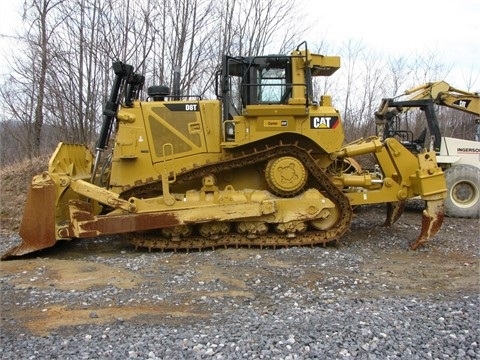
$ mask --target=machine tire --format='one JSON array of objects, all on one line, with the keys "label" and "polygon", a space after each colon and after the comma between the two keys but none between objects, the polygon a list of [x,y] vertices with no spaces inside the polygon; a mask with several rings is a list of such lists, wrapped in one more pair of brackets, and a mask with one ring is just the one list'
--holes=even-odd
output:
[{"label": "machine tire", "polygon": [[445,174],[447,189],[447,196],[445,200],[445,211],[447,216],[462,218],[478,218],[480,213],[480,169],[471,165],[461,164],[463,165],[455,165],[445,170]]}]

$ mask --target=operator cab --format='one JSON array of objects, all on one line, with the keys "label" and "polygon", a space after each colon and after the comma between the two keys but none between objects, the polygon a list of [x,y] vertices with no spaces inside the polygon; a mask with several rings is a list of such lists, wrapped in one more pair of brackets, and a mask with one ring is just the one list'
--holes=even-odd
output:
[{"label": "operator cab", "polygon": [[235,130],[234,117],[240,116],[251,119],[268,115],[304,117],[308,113],[310,105],[319,103],[314,100],[312,78],[318,76],[330,76],[340,68],[340,59],[336,56],[326,56],[310,53],[306,47],[306,43],[301,43],[305,46],[305,50],[299,50],[300,46],[289,55],[273,55],[249,57],[241,57],[223,56],[222,70],[217,73],[217,97],[222,100],[223,110],[223,121],[226,141],[233,141]]},{"label": "operator cab", "polygon": [[223,99],[224,111],[224,120],[231,120],[233,116],[242,115],[243,111],[248,105],[269,104],[286,104],[291,93],[292,85],[291,62],[291,57],[283,55],[276,55],[274,56],[242,57],[235,57],[225,56],[223,64],[223,85],[222,94],[218,96]]}]

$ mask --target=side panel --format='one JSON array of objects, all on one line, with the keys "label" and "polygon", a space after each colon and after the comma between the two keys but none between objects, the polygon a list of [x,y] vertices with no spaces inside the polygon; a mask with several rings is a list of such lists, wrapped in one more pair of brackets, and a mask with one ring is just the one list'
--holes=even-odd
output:
[{"label": "side panel", "polygon": [[165,144],[172,149],[176,159],[178,159],[202,153],[215,152],[219,152],[220,134],[220,111],[219,102],[215,101],[189,101],[175,102],[160,102],[142,103],[143,110],[148,139],[151,146],[151,155],[153,163],[163,162],[169,152]]},{"label": "side panel", "polygon": [[313,140],[327,153],[332,153],[342,147],[344,140],[344,130],[340,115],[334,108],[318,106],[320,107],[312,107],[307,121],[302,124],[301,132]]},{"label": "side panel", "polygon": [[153,101],[149,102],[135,103],[132,108],[122,108],[118,115],[118,125],[115,139],[110,180],[111,190],[118,193],[130,187],[162,179],[161,174],[166,172],[170,175],[221,158],[220,148],[221,138],[220,101]]},{"label": "side panel", "polygon": [[234,147],[269,138],[284,133],[287,141],[290,133],[300,134],[312,140],[326,153],[330,153],[338,150],[343,145],[344,139],[344,134],[343,127],[340,115],[333,107],[323,106],[313,106],[306,108],[305,106],[279,105],[274,110],[273,105],[249,105],[245,112],[245,116],[240,116],[234,117],[235,129],[235,140],[222,144],[227,147]]},{"label": "side panel", "polygon": [[132,108],[121,108],[117,116],[117,126],[113,146],[112,161],[109,177],[110,190],[114,192],[119,193],[139,183],[147,182],[147,180],[158,179],[160,178],[153,167],[151,156],[151,145],[145,127],[141,103],[135,102]]}]

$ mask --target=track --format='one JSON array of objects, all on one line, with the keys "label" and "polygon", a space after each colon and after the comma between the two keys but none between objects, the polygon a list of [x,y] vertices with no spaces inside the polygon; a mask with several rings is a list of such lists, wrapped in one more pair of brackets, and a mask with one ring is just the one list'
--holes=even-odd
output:
[{"label": "track", "polygon": [[[206,237],[199,235],[197,230],[192,228],[192,235],[185,237],[177,237],[167,238],[159,235],[131,234],[130,241],[134,246],[152,249],[168,250],[213,249],[217,247],[270,247],[303,246],[322,244],[338,240],[349,228],[352,217],[352,210],[348,199],[339,188],[334,185],[322,169],[318,167],[309,151],[295,144],[286,144],[280,143],[273,146],[266,146],[262,149],[255,149],[250,153],[236,153],[231,159],[197,168],[177,175],[177,182],[189,181],[202,178],[210,174],[218,173],[236,168],[242,168],[258,164],[280,156],[293,156],[301,161],[309,173],[309,177],[315,181],[317,189],[336,204],[339,212],[337,221],[329,228],[325,230],[316,230],[308,229],[307,231],[288,236],[269,232],[264,235],[250,236],[234,232],[235,226],[227,227],[233,231],[218,236]],[[123,199],[134,196],[161,188],[161,182],[146,184],[130,189],[122,194]]]}]

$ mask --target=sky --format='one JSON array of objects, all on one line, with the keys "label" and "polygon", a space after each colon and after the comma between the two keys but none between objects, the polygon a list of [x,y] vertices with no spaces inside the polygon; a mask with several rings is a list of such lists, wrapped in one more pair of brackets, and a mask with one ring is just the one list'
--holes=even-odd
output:
[{"label": "sky", "polygon": [[[386,56],[410,58],[419,54],[427,56],[432,53],[438,54],[438,60],[453,70],[445,80],[457,88],[480,92],[480,0],[394,0],[293,0],[300,7],[304,8],[311,18],[306,22],[314,24],[306,36],[307,43],[314,43],[316,35],[326,39],[330,43],[344,43],[350,40],[358,41],[377,51],[385,52]],[[5,50],[12,45],[7,40],[21,24],[19,15],[24,2],[18,0],[4,1],[2,5],[2,20],[0,24],[0,76],[8,71],[5,67]],[[474,76],[473,89],[466,88],[473,75]]]},{"label": "sky", "polygon": [[[452,68],[451,74],[445,80],[455,87],[476,92],[480,91],[480,0],[399,0],[395,1],[383,0],[331,0],[325,3],[325,7],[321,7],[322,0],[297,0],[306,5],[317,19],[313,30],[319,29],[320,33],[330,42],[346,42],[350,40],[360,41],[367,46],[383,52],[388,56],[410,58],[419,54],[426,56],[431,53],[438,54],[438,59],[449,68]],[[466,78],[472,78],[471,74],[476,74],[473,89],[466,89],[467,83]]]}]

